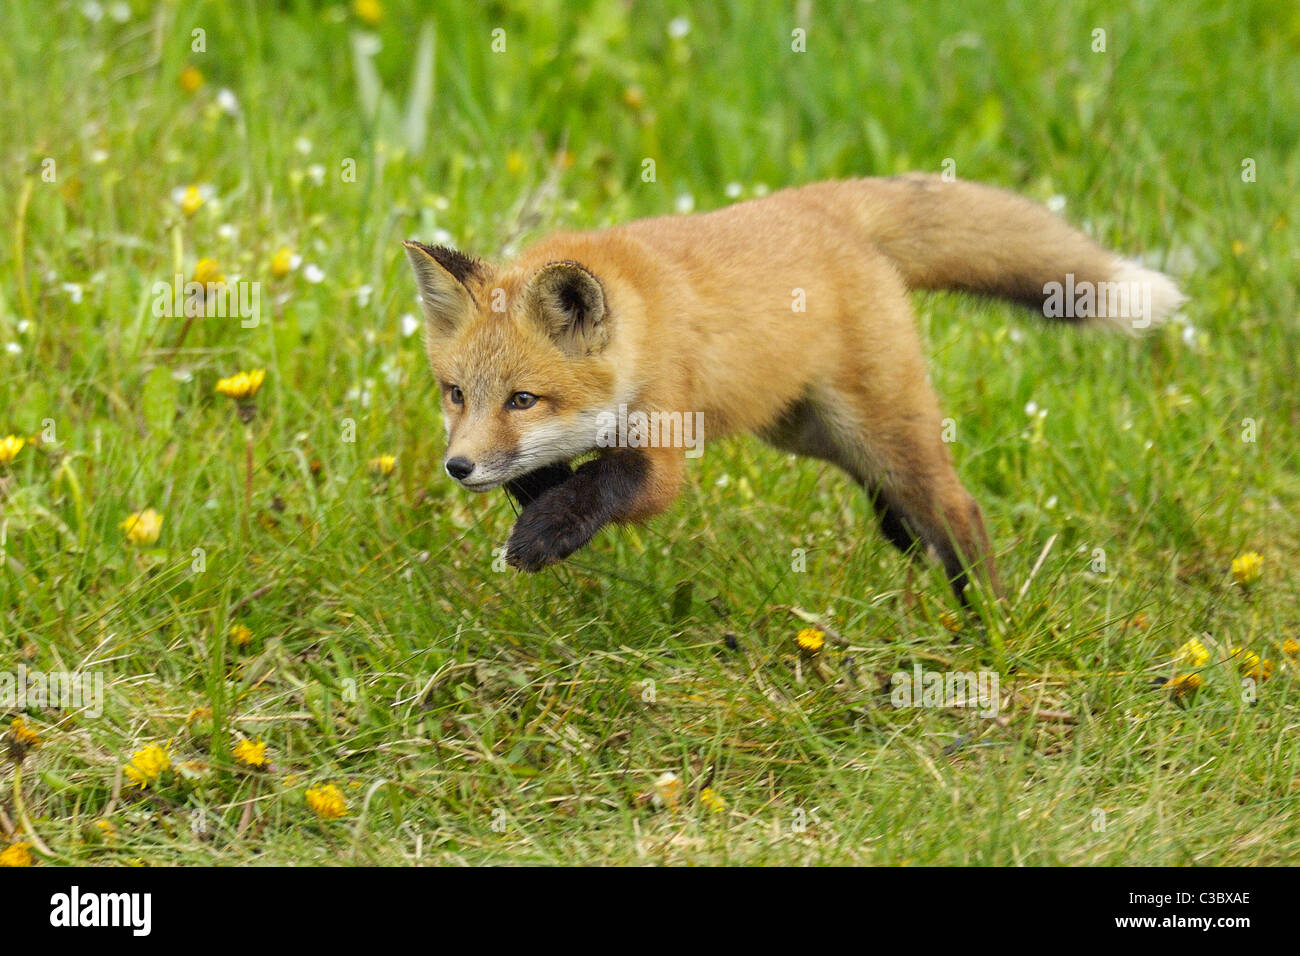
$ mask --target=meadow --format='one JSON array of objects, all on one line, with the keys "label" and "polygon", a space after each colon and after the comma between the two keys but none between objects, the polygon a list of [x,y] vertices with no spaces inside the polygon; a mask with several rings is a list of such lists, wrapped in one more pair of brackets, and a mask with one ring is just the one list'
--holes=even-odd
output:
[{"label": "meadow", "polygon": [[[0,697],[0,864],[571,864],[1246,865],[1294,862],[1300,850],[1300,542],[1297,426],[1300,140],[1300,6],[1278,2],[739,2],[195,2],[5,0],[0,22],[0,422],[0,462],[0,674],[86,675],[102,683],[99,706]],[[876,530],[863,494],[836,470],[739,438],[706,446],[675,509],[641,529],[607,530],[566,564],[527,577],[499,560],[514,514],[505,494],[469,495],[442,473],[443,428],[402,239],[415,238],[501,259],[547,230],[715,207],[807,181],[917,169],[995,183],[1047,204],[1103,242],[1176,276],[1190,300],[1170,324],[1138,338],[1058,327],[1015,307],[944,294],[917,296],[916,307],[961,478],[983,507],[1010,599],[962,616],[937,569],[903,560]],[[965,706],[895,706],[892,675],[917,670],[996,675],[996,716]],[[226,315],[185,315],[192,280],[228,291]]]}]

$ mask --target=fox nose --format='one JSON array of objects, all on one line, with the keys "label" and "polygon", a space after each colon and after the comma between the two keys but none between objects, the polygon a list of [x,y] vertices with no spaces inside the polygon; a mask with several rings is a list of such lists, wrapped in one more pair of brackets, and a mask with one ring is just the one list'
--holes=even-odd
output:
[{"label": "fox nose", "polygon": [[474,469],[474,463],[463,457],[457,457],[447,460],[445,467],[449,475],[455,479],[460,480],[466,478]]}]

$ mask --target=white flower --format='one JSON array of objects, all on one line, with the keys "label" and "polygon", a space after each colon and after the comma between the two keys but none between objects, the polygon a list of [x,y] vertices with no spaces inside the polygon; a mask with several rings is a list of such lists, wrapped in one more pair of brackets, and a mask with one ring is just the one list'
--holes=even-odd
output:
[{"label": "white flower", "polygon": [[454,247],[454,239],[451,233],[445,229],[440,228],[434,231],[432,238],[435,244]]},{"label": "white flower", "polygon": [[303,276],[306,281],[313,284],[317,284],[324,280],[325,275],[322,269],[316,263],[310,263],[303,268]]},{"label": "white flower", "polygon": [[218,227],[217,232],[218,236],[224,240],[233,242],[237,237],[237,228],[232,224],[228,223],[224,223]]},{"label": "white flower", "polygon": [[99,165],[107,161],[109,157],[109,153],[105,150],[101,148],[97,148],[91,152],[89,158],[92,164]]},{"label": "white flower", "polygon": [[22,350],[21,345],[16,342],[11,342],[6,344],[5,349],[8,354],[15,355],[21,354]]},{"label": "white flower", "polygon": [[408,338],[416,332],[420,326],[419,320],[412,313],[406,313],[401,316],[400,322],[401,324],[401,332],[403,337]]},{"label": "white flower", "polygon": [[1060,194],[1049,197],[1045,204],[1048,210],[1056,214],[1062,213],[1066,207],[1066,197]]},{"label": "white flower", "polygon": [[730,182],[725,188],[725,195],[729,198],[737,198],[742,194],[743,188],[739,182]]},{"label": "white flower", "polygon": [[130,5],[120,0],[109,7],[109,14],[112,19],[119,23],[125,23],[130,19],[131,13]]},{"label": "white flower", "polygon": [[323,184],[325,176],[325,167],[320,164],[311,164],[306,170],[308,177],[312,180],[313,184],[318,186]]},{"label": "white flower", "polygon": [[370,407],[372,396],[372,390],[375,383],[373,378],[366,378],[361,386],[355,386],[349,390],[346,396],[346,400],[350,402],[358,402],[362,408],[366,408]]},{"label": "white flower", "polygon": [[61,287],[63,291],[67,294],[72,303],[77,304],[81,302],[83,298],[83,289],[78,283],[64,282]]},{"label": "white flower", "polygon": [[400,385],[403,378],[403,372],[395,356],[386,360],[381,366],[381,372],[386,382],[390,385],[395,386]]},{"label": "white flower", "polygon": [[694,208],[695,203],[693,196],[687,193],[684,193],[677,196],[675,203],[675,210],[680,214],[690,213]]},{"label": "white flower", "polygon": [[16,326],[16,331],[20,334],[26,334],[31,327],[31,322],[26,319],[21,319]]},{"label": "white flower", "polygon": [[92,0],[87,1],[81,5],[81,11],[84,16],[93,23],[99,22],[103,16],[103,9],[101,4]]},{"label": "white flower", "polygon": [[294,147],[300,154],[305,155],[311,154],[313,143],[305,137],[299,135],[294,142]]},{"label": "white flower", "polygon": [[373,291],[372,285],[366,284],[359,287],[356,291],[357,304],[359,308],[364,308],[369,305]]},{"label": "white flower", "polygon": [[1193,326],[1189,324],[1184,327],[1181,338],[1184,344],[1189,347],[1195,347],[1197,340],[1197,329]]},{"label": "white flower", "polygon": [[1039,407],[1035,401],[1032,400],[1025,404],[1024,411],[1027,416],[1032,417],[1038,413]]},{"label": "white flower", "polygon": [[216,103],[222,111],[232,116],[237,116],[240,111],[239,102],[234,92],[227,88],[222,88],[218,90],[216,97]]},{"label": "white flower", "polygon": [[679,16],[671,20],[668,25],[667,30],[670,37],[677,38],[681,38],[686,36],[690,32],[691,26],[689,19],[683,16]]}]

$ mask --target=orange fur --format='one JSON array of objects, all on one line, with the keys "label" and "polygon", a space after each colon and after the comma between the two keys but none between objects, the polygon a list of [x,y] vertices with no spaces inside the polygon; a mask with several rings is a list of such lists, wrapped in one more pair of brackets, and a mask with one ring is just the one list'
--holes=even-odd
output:
[{"label": "orange fur", "polygon": [[[497,267],[408,242],[428,316],[429,359],[441,383],[464,391],[463,407],[444,402],[449,428],[449,454],[483,466],[481,488],[511,480],[521,472],[596,449],[593,416],[618,407],[702,414],[708,440],[747,430],[784,449],[834,462],[870,491],[887,533],[900,548],[917,539],[940,557],[959,590],[967,568],[996,583],[992,558],[978,508],[960,483],[941,435],[940,407],[930,387],[908,296],[912,289],[954,288],[1041,306],[1045,285],[1072,276],[1095,283],[1136,274],[1156,284],[1158,307],[1165,312],[1182,299],[1168,280],[1118,258],[1037,205],[998,189],[926,176],[816,183],[700,215],[653,218],[595,232],[560,232],[544,238],[509,264]],[[648,476],[613,520],[643,520],[666,508],[681,487],[684,463],[681,448],[645,448]],[[504,407],[509,395],[523,391],[542,397],[524,412]]]}]

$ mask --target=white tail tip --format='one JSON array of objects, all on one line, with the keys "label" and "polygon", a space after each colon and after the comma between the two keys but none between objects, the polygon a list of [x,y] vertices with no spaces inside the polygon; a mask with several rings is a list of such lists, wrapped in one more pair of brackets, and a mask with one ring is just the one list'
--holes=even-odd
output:
[{"label": "white tail tip", "polygon": [[1118,259],[1109,281],[1128,291],[1129,308],[1116,311],[1125,314],[1109,314],[1098,317],[1114,327],[1133,335],[1162,324],[1187,300],[1172,279],[1161,273],[1147,268],[1132,260]]}]

